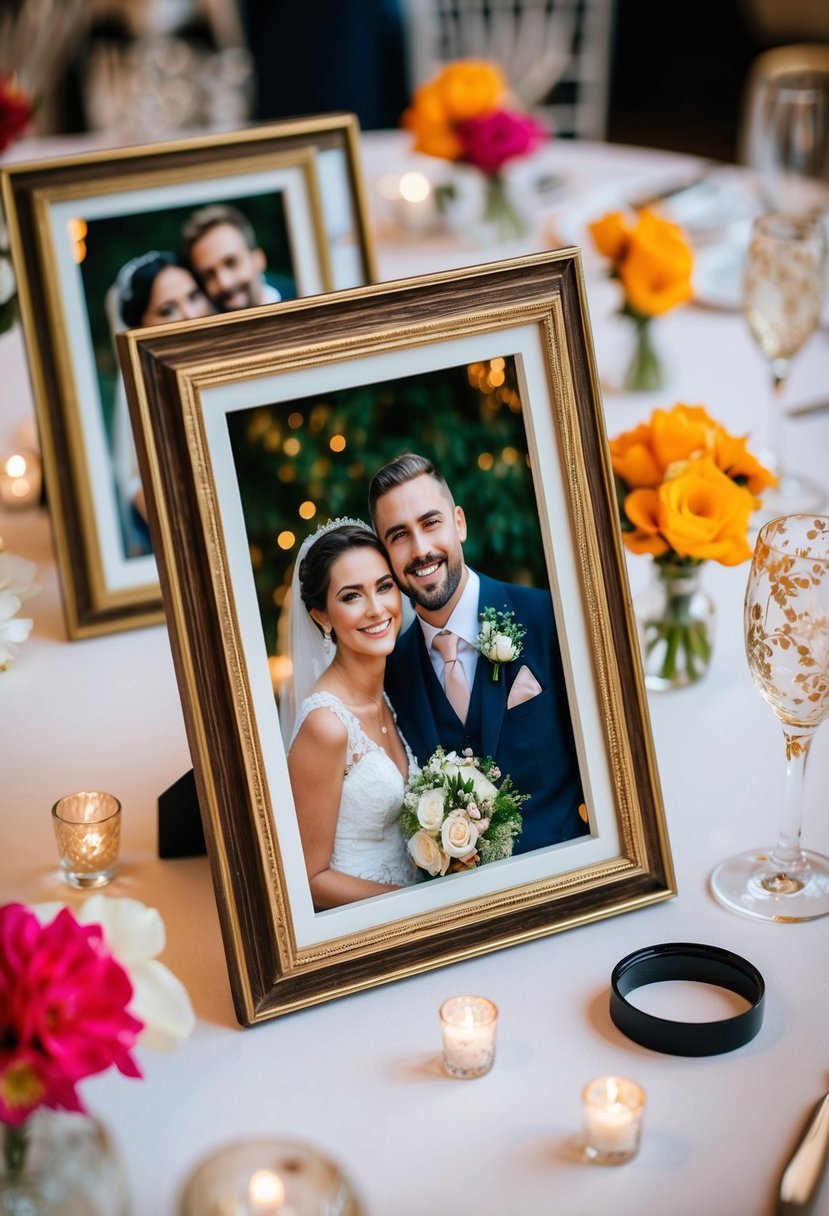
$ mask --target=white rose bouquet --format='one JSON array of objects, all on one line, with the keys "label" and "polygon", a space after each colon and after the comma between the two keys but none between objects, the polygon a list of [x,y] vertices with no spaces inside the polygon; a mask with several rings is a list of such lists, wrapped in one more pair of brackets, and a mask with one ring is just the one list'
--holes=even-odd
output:
[{"label": "white rose bouquet", "polygon": [[523,650],[521,642],[526,632],[525,628],[515,621],[514,613],[510,611],[498,613],[495,609],[488,607],[480,614],[481,626],[476,642],[477,649],[492,665],[492,681],[498,681],[500,674],[500,668],[503,663],[511,662],[518,658]]},{"label": "white rose bouquet", "polygon": [[528,798],[513,789],[509,775],[496,786],[501,774],[492,758],[478,759],[467,749],[461,756],[438,747],[423,769],[410,778],[406,789],[400,823],[415,865],[431,877],[472,868],[511,856],[515,839],[522,829],[522,819],[519,808]]}]

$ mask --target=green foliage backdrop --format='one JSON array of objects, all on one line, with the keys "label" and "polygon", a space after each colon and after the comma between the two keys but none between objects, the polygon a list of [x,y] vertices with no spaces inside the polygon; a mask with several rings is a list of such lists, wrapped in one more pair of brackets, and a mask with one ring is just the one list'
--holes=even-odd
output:
[{"label": "green foliage backdrop", "polygon": [[372,473],[405,450],[416,451],[432,459],[445,476],[457,503],[466,513],[470,533],[464,548],[468,563],[497,578],[543,587],[548,585],[514,359],[510,356],[306,398],[229,415],[228,422],[268,652],[277,653],[277,619],[290,581],[295,555],[304,538],[328,518],[346,515],[368,520],[367,492]]}]

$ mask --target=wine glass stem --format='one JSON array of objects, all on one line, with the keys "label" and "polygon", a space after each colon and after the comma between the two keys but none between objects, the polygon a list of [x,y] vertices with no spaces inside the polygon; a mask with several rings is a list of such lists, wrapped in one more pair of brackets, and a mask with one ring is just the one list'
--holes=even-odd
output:
[{"label": "wine glass stem", "polygon": [[788,367],[787,360],[775,360],[772,365],[772,405],[769,448],[772,468],[777,475],[781,482],[787,470],[787,462],[784,450],[783,405]]},{"label": "wine glass stem", "polygon": [[783,812],[777,844],[771,854],[770,860],[782,876],[807,865],[800,846],[802,825],[804,782],[807,761],[814,730],[796,731],[784,728],[787,762]]}]

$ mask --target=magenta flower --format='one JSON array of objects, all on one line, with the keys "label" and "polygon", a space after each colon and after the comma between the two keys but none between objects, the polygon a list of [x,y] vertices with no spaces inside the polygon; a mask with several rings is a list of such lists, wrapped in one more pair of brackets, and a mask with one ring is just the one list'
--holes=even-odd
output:
[{"label": "magenta flower", "polygon": [[548,134],[541,123],[531,116],[500,110],[456,124],[456,133],[462,145],[461,159],[488,174],[497,173],[506,161],[532,152]]},{"label": "magenta flower", "polygon": [[142,1074],[130,1053],[144,1024],[126,1011],[134,992],[128,975],[106,948],[100,925],[79,925],[69,908],[63,908],[51,922],[42,926],[33,913],[18,903],[0,906],[0,1122],[17,1128],[40,1106],[83,1111],[75,1086],[81,1079],[115,1066],[121,1073],[138,1078]]}]

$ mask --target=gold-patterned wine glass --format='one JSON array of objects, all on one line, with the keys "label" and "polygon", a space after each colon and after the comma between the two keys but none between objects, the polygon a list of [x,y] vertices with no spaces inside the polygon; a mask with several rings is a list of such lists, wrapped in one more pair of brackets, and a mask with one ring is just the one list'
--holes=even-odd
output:
[{"label": "gold-patterned wine glass", "polygon": [[722,862],[714,871],[710,883],[716,899],[730,909],[765,921],[798,922],[829,915],[829,857],[801,849],[804,779],[809,750],[815,731],[829,714],[829,516],[798,514],[773,519],[761,528],[755,546],[745,597],[744,620],[747,660],[755,684],[782,722],[787,760],[784,804],[778,840],[773,849],[754,849]]},{"label": "gold-patterned wine glass", "polygon": [[774,212],[757,217],[752,224],[743,277],[743,311],[751,336],[770,365],[772,388],[769,439],[759,458],[778,476],[778,485],[764,493],[762,518],[769,519],[781,515],[822,509],[827,496],[827,487],[790,469],[783,453],[784,423],[782,403],[792,361],[813,335],[819,323],[826,285],[827,239],[823,221],[816,217]]}]

